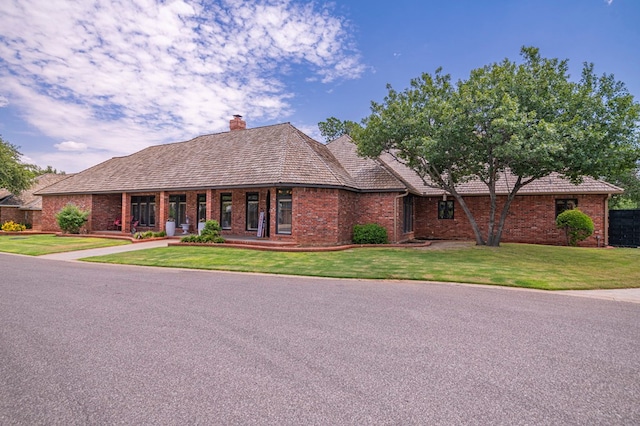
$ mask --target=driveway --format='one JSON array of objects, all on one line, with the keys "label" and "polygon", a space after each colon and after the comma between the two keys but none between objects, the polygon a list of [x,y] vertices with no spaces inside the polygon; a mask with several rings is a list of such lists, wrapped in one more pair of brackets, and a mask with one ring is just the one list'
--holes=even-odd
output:
[{"label": "driveway", "polygon": [[0,424],[117,424],[356,424],[640,424],[640,305],[534,291],[441,284],[303,278],[64,262],[0,254],[0,401]]}]

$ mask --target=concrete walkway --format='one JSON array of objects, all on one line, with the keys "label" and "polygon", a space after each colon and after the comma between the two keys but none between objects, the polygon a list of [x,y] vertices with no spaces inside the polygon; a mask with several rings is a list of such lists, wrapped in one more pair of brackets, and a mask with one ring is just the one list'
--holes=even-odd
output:
[{"label": "concrete walkway", "polygon": [[55,260],[71,261],[75,261],[82,258],[112,254],[161,247],[167,247],[170,240],[154,240],[156,241],[143,242],[139,242],[126,245],[114,246],[101,248],[82,250],[67,252],[50,254],[39,256],[39,258]]},{"label": "concrete walkway", "polygon": [[[66,261],[76,261],[79,259],[93,256],[97,256],[161,247],[167,247],[170,240],[154,240],[156,241],[134,243],[129,245],[117,246],[68,252],[45,255],[39,256],[39,258]],[[640,288],[632,288],[630,289],[590,290],[566,290],[550,292],[548,293],[563,294],[571,296],[585,297],[617,301],[621,301],[635,303],[640,303]]]}]

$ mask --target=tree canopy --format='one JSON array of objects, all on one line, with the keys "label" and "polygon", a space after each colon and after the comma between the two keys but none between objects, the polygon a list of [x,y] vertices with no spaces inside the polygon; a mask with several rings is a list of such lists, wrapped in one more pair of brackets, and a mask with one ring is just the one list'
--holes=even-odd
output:
[{"label": "tree canopy", "polygon": [[64,175],[67,173],[64,171],[60,170],[60,171],[54,168],[50,165],[48,165],[44,168],[40,167],[36,165],[32,165],[31,167],[32,171],[36,176],[40,176],[46,174],[51,174]]},{"label": "tree canopy", "polygon": [[318,123],[318,126],[321,134],[327,142],[334,140],[345,134],[350,135],[355,127],[359,126],[357,123],[347,120],[342,121],[334,117],[329,117],[326,121]]},{"label": "tree canopy", "polygon": [[[412,80],[409,87],[400,93],[388,85],[388,93],[382,103],[372,102],[371,115],[363,119],[363,127],[355,127],[351,135],[358,145],[359,154],[374,158],[386,151],[417,173],[426,185],[441,189],[455,197],[471,223],[478,245],[499,245],[503,228],[511,203],[518,191],[531,182],[556,172],[574,182],[580,182],[584,176],[599,177],[622,173],[633,168],[640,157],[638,120],[640,116],[640,108],[623,84],[610,75],[595,76],[593,64],[584,63],[579,81],[570,80],[567,60],[541,58],[538,48],[522,47],[522,63],[505,60],[472,70],[468,79],[452,83],[451,77],[440,69]],[[489,192],[490,212],[485,234],[481,231],[463,196],[458,192],[459,184],[476,179],[485,184]],[[498,219],[498,196],[495,183],[506,175],[513,176],[508,182],[510,191],[502,201]]]},{"label": "tree canopy", "polygon": [[0,136],[0,188],[3,188],[15,194],[19,194],[31,186],[34,176],[30,165],[22,163],[20,159],[21,155],[17,147],[5,141]]},{"label": "tree canopy", "polygon": [[607,181],[624,189],[624,194],[615,194],[609,202],[609,209],[636,209],[640,208],[640,164],[633,169],[623,171],[620,173],[606,176]]}]

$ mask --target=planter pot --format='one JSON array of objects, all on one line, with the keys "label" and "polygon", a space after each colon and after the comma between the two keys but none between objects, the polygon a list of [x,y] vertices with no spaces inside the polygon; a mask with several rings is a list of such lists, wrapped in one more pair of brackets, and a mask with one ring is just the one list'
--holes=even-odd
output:
[{"label": "planter pot", "polygon": [[175,233],[176,225],[174,221],[167,221],[166,224],[165,229],[167,236],[171,237],[175,235]]},{"label": "planter pot", "polygon": [[205,222],[199,222],[198,225],[198,235],[201,235],[201,233],[205,226]]}]

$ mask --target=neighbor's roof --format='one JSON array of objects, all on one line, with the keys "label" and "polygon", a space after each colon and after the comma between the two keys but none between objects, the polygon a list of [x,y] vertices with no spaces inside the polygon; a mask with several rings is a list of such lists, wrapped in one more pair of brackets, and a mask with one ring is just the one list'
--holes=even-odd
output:
[{"label": "neighbor's roof", "polygon": [[312,139],[288,123],[243,130],[238,130],[203,136],[184,142],[153,146],[128,156],[111,159],[79,173],[71,178],[40,191],[39,194],[133,192],[182,189],[246,187],[272,185],[302,185],[343,187],[358,189],[357,183],[324,145]]},{"label": "neighbor's roof", "polygon": [[[12,194],[5,190],[0,190],[0,206],[5,207],[16,207],[22,210],[42,210],[42,200],[41,196],[34,194],[37,192],[51,185],[66,179],[73,175],[65,175],[49,173],[41,175],[35,178],[33,185],[28,189],[24,191],[19,195]],[[4,193],[5,197],[1,197]]]}]

